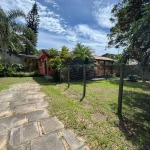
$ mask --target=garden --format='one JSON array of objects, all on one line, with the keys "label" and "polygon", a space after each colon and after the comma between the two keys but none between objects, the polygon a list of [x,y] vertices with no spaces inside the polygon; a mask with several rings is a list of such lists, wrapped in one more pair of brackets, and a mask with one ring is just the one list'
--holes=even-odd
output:
[{"label": "garden", "polygon": [[141,149],[145,150],[150,148],[150,96],[149,90],[150,86],[149,83],[143,82],[133,82],[125,81],[124,84],[123,97],[123,101],[122,116],[120,117],[118,116],[117,111],[118,89],[119,85],[119,78],[112,78],[102,81],[88,81],[86,87],[87,85],[86,95],[83,101],[79,103],[79,101],[82,96],[82,89],[83,87],[81,82],[71,82],[69,88],[67,89],[68,84],[64,83],[56,83],[48,81],[43,78],[39,77],[35,77],[21,78],[13,78],[1,78],[0,80],[2,84],[0,86],[0,90],[8,88],[9,84],[24,82],[35,82],[41,84],[41,89],[46,95],[45,99],[47,100],[49,104],[48,109],[51,116],[56,116],[64,123],[66,128],[74,129],[74,132],[85,139],[89,148],[93,150],[102,149]]}]

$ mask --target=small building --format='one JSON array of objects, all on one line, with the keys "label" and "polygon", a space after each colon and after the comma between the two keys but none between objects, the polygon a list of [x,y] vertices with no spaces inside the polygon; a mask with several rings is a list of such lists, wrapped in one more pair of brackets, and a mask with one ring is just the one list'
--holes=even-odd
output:
[{"label": "small building", "polygon": [[18,57],[22,60],[22,63],[25,69],[25,71],[30,72],[39,70],[38,69],[38,59],[37,61],[38,56],[34,55],[19,54],[18,53]]},{"label": "small building", "polygon": [[43,49],[39,57],[38,58],[38,63],[39,71],[41,74],[50,75],[51,75],[51,74],[53,70],[53,69],[46,64],[49,62],[47,61],[53,57],[49,55],[49,50],[47,50]]},{"label": "small building", "polygon": [[[97,70],[95,74],[95,75],[99,75],[112,74],[113,72],[113,64],[114,60],[107,57],[97,56],[93,56],[93,58],[96,64]],[[39,57],[38,58],[38,63],[39,71],[41,74],[50,75],[52,74],[53,70],[52,68],[47,65],[48,61],[53,57],[51,55],[50,57],[49,50],[43,49]]]},{"label": "small building", "polygon": [[10,63],[15,64],[20,64],[24,66],[25,71],[30,71],[28,72],[32,71],[36,71],[38,70],[38,66],[37,57],[36,55],[31,55],[21,54],[17,54],[7,51],[2,51],[0,48],[0,56],[2,56],[2,63],[5,65]]},{"label": "small building", "polygon": [[114,60],[110,58],[101,56],[93,56],[96,64],[97,69],[96,74],[97,75],[114,74],[113,73],[113,66]]}]

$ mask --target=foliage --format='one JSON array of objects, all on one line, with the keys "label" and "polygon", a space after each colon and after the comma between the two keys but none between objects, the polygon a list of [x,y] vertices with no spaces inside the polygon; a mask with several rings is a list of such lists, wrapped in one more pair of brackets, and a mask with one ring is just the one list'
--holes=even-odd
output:
[{"label": "foliage", "polygon": [[[118,54],[120,53],[116,54],[107,54],[107,57],[113,59],[114,60],[114,64],[113,62],[114,65],[119,65],[122,61],[122,57],[121,59],[122,54]],[[108,63],[107,61],[106,64]]]},{"label": "foliage", "polygon": [[0,70],[4,69],[3,68],[3,66],[1,60],[2,59],[0,55]]},{"label": "foliage", "polygon": [[21,72],[25,70],[24,69],[23,65],[19,64],[14,64],[16,63],[12,64],[11,63],[6,65],[7,66],[3,66],[1,62],[0,65],[0,77],[35,77],[44,76],[38,72],[37,71],[28,73],[29,72]]},{"label": "foliage", "polygon": [[[28,43],[31,47],[35,48],[34,47],[29,39],[25,37],[24,33],[27,33],[33,36],[34,36],[34,33],[28,28],[25,25],[21,24],[20,24],[15,20],[19,17],[25,18],[25,14],[20,10],[12,10],[5,12],[0,6],[0,47],[2,50],[2,52],[7,51],[18,52],[16,53],[23,52],[24,50],[24,44],[22,43]],[[5,54],[3,54],[3,61],[5,61]]]},{"label": "foliage", "polygon": [[35,55],[39,56],[42,52],[42,50],[35,50]]},{"label": "foliage", "polygon": [[67,69],[66,68],[65,66],[69,63],[70,63],[71,59],[71,53],[70,55],[69,50],[66,46],[62,46],[62,48],[60,52],[59,52],[55,49],[50,49],[50,55],[54,58],[51,58],[48,62],[48,66],[52,67],[54,69],[52,75],[54,81],[58,81],[60,78],[60,68],[62,72],[63,71]]},{"label": "foliage", "polygon": [[24,71],[24,66],[21,64],[19,64],[13,63],[12,66],[13,67],[15,71],[20,72],[20,71]]},{"label": "foliage", "polygon": [[[37,43],[38,30],[39,24],[40,19],[39,21],[38,8],[36,2],[35,2],[31,10],[27,15],[26,20],[27,24],[25,25],[32,30],[34,32],[35,36],[30,36],[29,34],[25,34],[25,36],[29,39],[30,39],[31,42],[35,47]],[[31,48],[29,44],[26,43],[26,54],[36,53],[35,52],[35,50]]]},{"label": "foliage", "polygon": [[27,27],[31,28],[34,32],[36,35],[38,32],[39,23],[40,19],[39,21],[38,8],[36,2],[35,2],[31,10],[27,15],[26,19],[27,23]]},{"label": "foliage", "polygon": [[59,53],[57,49],[51,48],[49,51],[49,55],[53,57],[55,57],[59,55]]},{"label": "foliage", "polygon": [[120,47],[120,46],[124,48],[124,53],[126,53],[127,54],[122,57],[128,56],[133,57],[140,62],[142,62],[147,50],[150,46],[149,44],[150,42],[150,33],[149,35],[150,27],[149,25],[150,21],[150,4],[149,0],[140,0],[136,1],[130,0],[124,0],[117,4],[116,4],[112,10],[113,17],[109,19],[116,24],[110,30],[111,33],[107,36],[109,37],[108,47],[110,47],[115,44],[116,48]]},{"label": "foliage", "polygon": [[128,74],[127,79],[132,82],[136,82],[141,78],[136,75],[129,75]]},{"label": "foliage", "polygon": [[92,55],[94,52],[92,48],[88,46],[85,46],[80,43],[77,43],[74,49],[73,50],[73,59],[77,57],[78,58],[79,58],[84,62],[82,63],[86,63],[87,64],[90,60],[91,58],[92,60]]},{"label": "foliage", "polygon": [[0,77],[40,77],[44,75],[42,74],[41,74],[38,72],[37,71],[33,72],[15,72],[13,71],[9,72],[9,71],[5,69],[5,70],[2,71],[4,72],[0,71]]}]

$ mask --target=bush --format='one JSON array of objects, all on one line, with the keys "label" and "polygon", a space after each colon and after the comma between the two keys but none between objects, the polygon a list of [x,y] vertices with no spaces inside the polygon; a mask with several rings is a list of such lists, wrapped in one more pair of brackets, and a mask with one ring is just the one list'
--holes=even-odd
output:
[{"label": "bush", "polygon": [[22,64],[18,64],[14,63],[13,65],[12,63],[12,67],[15,71],[20,72],[24,71],[24,66]]},{"label": "bush", "polygon": [[132,82],[137,82],[140,78],[136,75],[129,75],[128,74],[127,79]]},{"label": "bush", "polygon": [[60,81],[60,72],[56,70],[54,70],[51,75],[52,76],[52,80],[56,82]]}]

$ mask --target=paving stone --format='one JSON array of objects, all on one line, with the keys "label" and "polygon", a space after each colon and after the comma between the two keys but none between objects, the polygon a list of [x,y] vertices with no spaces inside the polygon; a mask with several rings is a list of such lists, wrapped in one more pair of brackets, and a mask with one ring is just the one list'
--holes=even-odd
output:
[{"label": "paving stone", "polygon": [[26,104],[28,105],[23,105],[16,107],[16,113],[26,113],[31,112],[36,110],[35,105],[33,104]]},{"label": "paving stone", "polygon": [[7,149],[12,150],[30,150],[30,142],[26,142],[28,143],[18,146],[20,147],[15,147],[9,146],[9,148]]},{"label": "paving stone", "polygon": [[41,126],[43,130],[44,135],[45,134],[53,132],[58,130],[62,130],[64,127],[64,125],[59,121],[57,120],[59,119],[54,118],[50,118],[48,119],[44,119],[39,122],[41,122]]},{"label": "paving stone", "polygon": [[41,109],[43,110],[39,110],[32,112],[29,113],[29,118],[28,116],[29,120],[29,121],[33,121],[38,120],[44,118],[48,118],[49,116],[48,111],[45,109]]},{"label": "paving stone", "polygon": [[23,145],[18,148],[14,150],[30,150],[30,145]]},{"label": "paving stone", "polygon": [[9,93],[5,95],[1,95],[0,98],[0,103],[12,101],[13,99],[12,100],[13,93]]},{"label": "paving stone", "polygon": [[0,131],[1,131],[4,130],[2,131],[10,129],[17,126],[22,125],[25,123],[29,122],[28,121],[25,115],[26,114],[19,114],[19,115],[7,117],[6,118],[2,118],[0,121]]},{"label": "paving stone", "polygon": [[43,93],[37,93],[39,94],[30,95],[26,95],[27,100],[28,99],[37,98],[42,98],[46,95]]},{"label": "paving stone", "polygon": [[8,94],[4,94],[0,95],[0,99],[11,98],[13,95],[13,93],[6,93]]},{"label": "paving stone", "polygon": [[59,139],[58,135],[55,133],[51,134],[50,134],[39,138],[31,142],[31,150],[65,150],[63,145],[61,139]]},{"label": "paving stone", "polygon": [[8,132],[1,132],[0,135],[0,150],[5,150],[7,145],[8,136]]},{"label": "paving stone", "polygon": [[31,95],[29,94],[38,94],[38,91],[33,90],[35,91],[33,91],[29,90],[28,89],[27,94]]},{"label": "paving stone", "polygon": [[10,116],[14,113],[13,112],[12,110],[0,110],[0,118]]},{"label": "paving stone", "polygon": [[10,102],[6,102],[4,103],[0,103],[0,110],[6,110],[9,106]]},{"label": "paving stone", "polygon": [[32,123],[28,124],[27,125],[16,128],[11,129],[9,144],[9,145],[14,147],[19,146],[19,145],[31,140],[39,136],[39,132],[37,122]]},{"label": "paving stone", "polygon": [[68,144],[71,148],[73,150],[75,150],[81,148],[85,145],[84,142],[83,142],[76,137],[71,130],[66,130],[65,128],[62,132],[62,133]]},{"label": "paving stone", "polygon": [[17,107],[18,106],[29,104],[36,103],[43,102],[43,100],[39,98],[33,99],[27,99],[24,97],[23,99],[19,100],[15,100],[11,102],[10,103],[10,107],[13,108]]},{"label": "paving stone", "polygon": [[39,102],[41,103],[36,103],[35,105],[36,109],[40,109],[48,106],[48,103],[46,102]]}]

